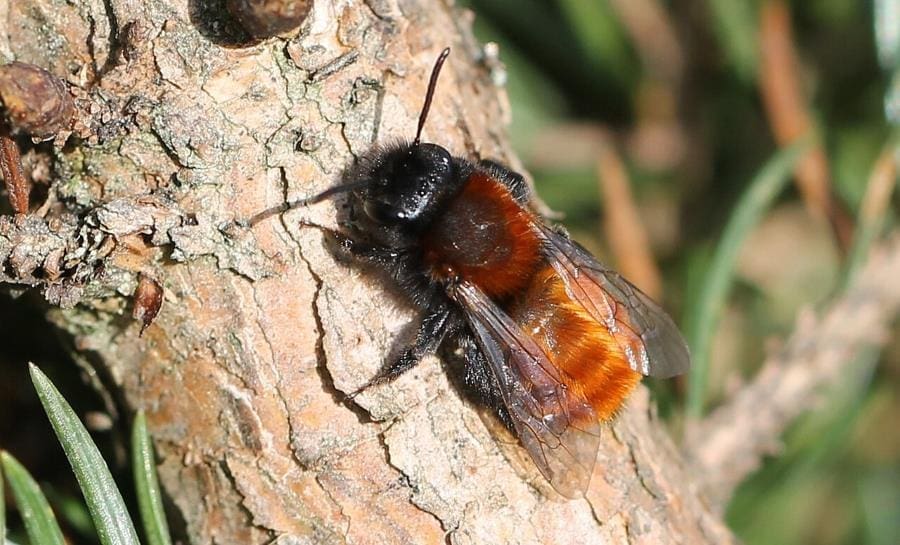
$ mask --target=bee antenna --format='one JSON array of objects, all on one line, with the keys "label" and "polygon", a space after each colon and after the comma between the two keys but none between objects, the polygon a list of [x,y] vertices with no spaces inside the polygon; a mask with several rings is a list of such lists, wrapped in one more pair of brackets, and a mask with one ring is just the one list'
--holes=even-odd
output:
[{"label": "bee antenna", "polygon": [[441,52],[436,61],[431,74],[424,104],[419,117],[418,126],[416,136],[413,142],[413,147],[419,145],[422,131],[430,109],[439,75],[443,65],[450,52],[450,48],[448,47]]},{"label": "bee antenna", "polygon": [[332,187],[310,197],[293,201],[286,202],[278,206],[267,209],[252,216],[247,220],[239,222],[247,227],[251,227],[268,218],[292,209],[308,206],[328,199],[336,195],[356,190],[365,187],[370,182],[367,180],[361,180],[344,184]]}]

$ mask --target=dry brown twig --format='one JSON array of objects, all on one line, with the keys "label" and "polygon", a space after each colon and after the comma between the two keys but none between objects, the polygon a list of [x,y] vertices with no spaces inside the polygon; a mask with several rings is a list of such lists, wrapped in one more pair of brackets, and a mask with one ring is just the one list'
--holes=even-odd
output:
[{"label": "dry brown twig", "polygon": [[639,54],[645,67],[650,73],[652,77],[665,80],[676,88],[683,75],[684,61],[684,52],[675,30],[675,25],[665,7],[657,0],[611,0],[611,5],[627,31]]},{"label": "dry brown twig", "polygon": [[895,144],[889,144],[879,156],[868,180],[866,192],[860,205],[859,216],[860,224],[873,225],[879,223],[885,217],[885,213],[889,206],[891,196],[897,184],[900,156],[900,148]]},{"label": "dry brown twig", "polygon": [[26,179],[22,165],[21,156],[18,146],[11,137],[4,121],[0,118],[0,174],[7,189],[9,200],[16,215],[21,218],[28,212],[29,206],[30,183]]},{"label": "dry brown twig", "polygon": [[[766,360],[758,374],[723,405],[700,422],[690,426],[686,443],[697,474],[705,477],[704,490],[721,508],[726,505],[736,486],[761,464],[764,456],[777,454],[779,439],[789,425],[819,402],[822,391],[839,382],[864,349],[886,343],[888,329],[900,310],[900,285],[896,281],[896,273],[900,268],[900,234],[895,234],[889,241],[875,251],[862,271],[855,275],[846,291],[817,317],[810,312],[802,313],[794,332],[780,351]],[[760,82],[774,132],[780,144],[788,145],[812,126],[797,76],[797,63],[792,43],[789,10],[782,0],[769,0],[763,4],[761,30],[762,62]],[[852,236],[850,220],[832,198],[825,152],[820,144],[801,162],[796,171],[797,180],[808,207],[828,218],[842,247],[846,249]],[[889,148],[881,156],[874,167],[860,213],[862,225],[875,229],[887,206],[896,178],[895,149]]]},{"label": "dry brown twig", "polygon": [[[705,475],[707,493],[724,507],[738,483],[759,466],[764,456],[778,453],[780,436],[796,418],[813,408],[823,390],[838,382],[867,347],[884,345],[886,338],[884,333],[900,310],[900,288],[895,280],[900,260],[900,233],[896,233],[892,239],[870,257],[867,266],[862,273],[851,269],[849,288],[817,318],[806,312],[801,315],[797,328],[783,350],[766,361],[757,376],[724,405],[700,422],[689,428],[690,457],[700,475]],[[874,163],[860,210],[860,230],[873,238],[877,236],[897,181],[898,163],[896,146],[890,142]],[[867,245],[870,240],[862,240],[855,243]]]},{"label": "dry brown twig", "polygon": [[[758,79],[760,91],[772,130],[779,146],[786,147],[813,131],[813,123],[807,97],[800,79],[801,69],[794,45],[790,10],[785,0],[766,0],[762,5],[760,15],[760,73]],[[852,242],[853,234],[853,220],[833,195],[828,162],[823,145],[817,142],[795,168],[796,183],[809,212],[827,220],[831,226],[839,247],[846,252]]]},{"label": "dry brown twig", "polygon": [[24,174],[19,147],[12,137],[14,130],[18,133],[44,139],[68,128],[73,115],[74,106],[64,83],[58,78],[36,66],[19,62],[0,65],[0,175],[4,180],[13,209],[20,221],[28,212],[31,184]]},{"label": "dry brown twig", "polygon": [[657,170],[670,170],[683,161],[686,151],[686,136],[679,110],[684,72],[684,50],[675,29],[675,25],[669,13],[658,0],[613,0],[610,4],[630,37],[641,59],[642,69],[642,79],[636,93],[635,105],[636,124],[628,139],[629,154],[633,160],[647,168]]},{"label": "dry brown twig", "polygon": [[598,151],[596,170],[603,197],[604,215],[604,233],[612,251],[618,270],[652,298],[659,301],[662,294],[662,285],[661,276],[649,243],[649,239],[631,190],[629,176],[611,138],[607,137]]}]

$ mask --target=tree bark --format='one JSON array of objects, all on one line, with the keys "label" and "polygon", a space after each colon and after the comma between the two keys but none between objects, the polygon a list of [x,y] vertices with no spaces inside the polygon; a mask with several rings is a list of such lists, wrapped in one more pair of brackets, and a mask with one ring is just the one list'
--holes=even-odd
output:
[{"label": "tree bark", "polygon": [[[442,47],[453,46],[424,135],[460,155],[496,158],[517,166],[505,139],[506,104],[500,65],[471,38],[471,14],[439,0],[317,1],[299,32],[254,43],[245,38],[212,0],[0,0],[0,56],[38,65],[68,79],[78,100],[78,123],[68,146],[38,147],[31,153],[53,162],[50,201],[20,224],[0,218],[1,281],[34,286],[61,308],[50,311],[54,324],[71,335],[80,356],[125,411],[145,408],[158,456],[161,481],[190,543],[475,543],[732,543],[735,539],[703,498],[641,388],[605,435],[587,500],[565,501],[555,495],[509,435],[490,431],[489,421],[462,400],[434,357],[391,384],[372,388],[349,402],[344,397],[375,374],[414,314],[376,275],[333,259],[317,230],[300,228],[299,219],[334,227],[334,208],[326,204],[293,211],[248,230],[235,228],[233,221],[336,184],[343,170],[375,143],[412,136],[432,63]],[[157,320],[139,337],[141,324],[126,317],[139,273],[161,283],[166,296]]]}]

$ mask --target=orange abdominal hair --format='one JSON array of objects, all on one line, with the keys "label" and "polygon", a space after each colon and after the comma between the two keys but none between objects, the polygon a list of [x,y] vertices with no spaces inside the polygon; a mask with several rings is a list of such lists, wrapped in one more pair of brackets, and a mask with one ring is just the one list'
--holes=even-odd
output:
[{"label": "orange abdominal hair", "polygon": [[548,264],[534,276],[527,291],[515,303],[510,314],[521,326],[522,330],[534,338],[541,346],[552,362],[561,372],[562,378],[567,386],[578,391],[590,402],[599,420],[612,419],[641,378],[641,374],[631,369],[624,351],[606,326],[593,319],[582,306],[570,298],[561,279]]}]

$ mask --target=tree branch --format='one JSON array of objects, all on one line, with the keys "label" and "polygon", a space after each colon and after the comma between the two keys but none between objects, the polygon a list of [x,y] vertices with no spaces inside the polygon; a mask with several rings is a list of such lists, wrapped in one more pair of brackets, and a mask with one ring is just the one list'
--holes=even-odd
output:
[{"label": "tree branch", "polygon": [[795,330],[782,349],[768,358],[756,376],[724,405],[689,429],[687,444],[696,475],[701,476],[705,491],[721,506],[725,505],[738,484],[759,467],[763,456],[777,453],[780,437],[794,420],[815,406],[823,390],[840,382],[865,349],[886,344],[888,328],[900,310],[900,285],[897,281],[897,273],[900,269],[900,234],[895,234],[885,244],[872,253],[868,262],[844,293],[817,317],[811,312],[802,313]]}]

